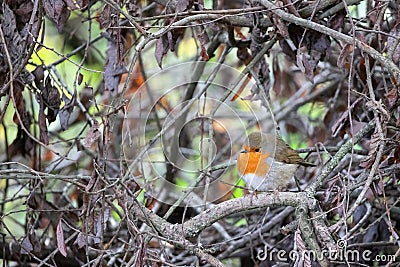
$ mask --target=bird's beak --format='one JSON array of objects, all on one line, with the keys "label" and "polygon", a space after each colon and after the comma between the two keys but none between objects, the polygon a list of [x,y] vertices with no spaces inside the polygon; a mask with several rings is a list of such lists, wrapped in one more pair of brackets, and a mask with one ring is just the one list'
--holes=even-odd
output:
[{"label": "bird's beak", "polygon": [[241,149],[240,153],[248,153],[249,151],[249,149],[247,145],[244,145],[242,151]]}]

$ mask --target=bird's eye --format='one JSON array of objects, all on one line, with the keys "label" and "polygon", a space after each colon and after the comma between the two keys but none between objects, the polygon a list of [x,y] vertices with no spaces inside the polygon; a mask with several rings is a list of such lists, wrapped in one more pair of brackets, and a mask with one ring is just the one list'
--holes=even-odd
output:
[{"label": "bird's eye", "polygon": [[255,148],[254,151],[256,152],[260,152],[260,148]]}]

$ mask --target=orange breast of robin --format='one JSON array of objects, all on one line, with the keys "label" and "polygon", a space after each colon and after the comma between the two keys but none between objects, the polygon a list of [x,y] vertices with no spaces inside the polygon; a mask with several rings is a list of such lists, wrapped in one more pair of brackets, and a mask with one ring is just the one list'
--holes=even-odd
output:
[{"label": "orange breast of robin", "polygon": [[259,152],[249,151],[251,152],[244,153],[240,153],[238,157],[237,163],[237,167],[239,172],[241,175],[248,174],[254,174],[258,176],[265,177],[271,165],[267,164],[266,160],[269,156],[269,154],[263,154]]}]

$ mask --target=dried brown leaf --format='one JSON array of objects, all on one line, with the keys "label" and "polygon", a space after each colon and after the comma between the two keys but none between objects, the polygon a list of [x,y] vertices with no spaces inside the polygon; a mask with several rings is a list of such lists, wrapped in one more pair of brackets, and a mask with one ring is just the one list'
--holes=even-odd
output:
[{"label": "dried brown leaf", "polygon": [[28,254],[33,251],[33,246],[28,235],[22,240],[21,245],[21,249],[20,253],[23,254]]},{"label": "dried brown leaf", "polygon": [[[12,64],[16,64],[20,59],[20,57],[23,53],[24,45],[24,41],[17,29],[17,23],[14,12],[10,8],[5,1],[2,6],[2,15],[1,24],[9,54],[10,54],[11,62]],[[0,64],[0,72],[8,72],[8,64]],[[4,55],[2,51],[2,57]]]},{"label": "dried brown leaf", "polygon": [[89,109],[93,104],[92,100],[94,96],[93,95],[93,88],[89,86],[85,86],[81,91],[79,94],[79,98],[81,103],[83,104],[86,109]]},{"label": "dried brown leaf", "polygon": [[398,102],[399,94],[397,88],[394,88],[390,90],[386,95],[387,100],[389,109],[392,109],[395,105],[399,105],[396,103]]},{"label": "dried brown leaf", "polygon": [[287,25],[280,17],[274,14],[273,16],[272,14],[272,18],[274,25],[277,29],[277,33],[278,33],[285,39],[289,38],[289,34],[288,30]]},{"label": "dried brown leaf", "polygon": [[100,28],[105,29],[109,28],[111,26],[112,22],[112,17],[116,15],[114,13],[113,15],[113,10],[110,5],[105,5],[105,6],[102,12],[100,12],[98,19],[100,26]]},{"label": "dried brown leaf", "polygon": [[353,51],[353,46],[350,44],[345,44],[340,53],[337,60],[337,66],[341,69],[346,66],[347,67],[349,68],[348,63],[349,62],[348,58]]},{"label": "dried brown leaf", "polygon": [[70,0],[64,0],[70,10],[76,10],[80,8],[82,7],[77,5],[78,3],[78,1]]},{"label": "dried brown leaf", "polygon": [[157,199],[152,196],[153,195],[147,193],[146,191],[144,195],[145,199],[145,207],[151,210],[153,208],[157,201]]},{"label": "dried brown leaf", "polygon": [[[304,34],[304,29],[294,24],[288,24],[287,29],[289,36],[285,39],[278,40],[282,49],[282,52],[288,56],[293,62],[296,61],[298,51],[297,47],[298,48],[300,48],[300,41],[302,40],[303,32]],[[287,40],[291,40],[289,42],[293,44],[291,46],[287,41]],[[297,50],[292,50],[294,46]],[[304,43],[301,44],[304,46]]]},{"label": "dried brown leaf", "polygon": [[81,86],[84,76],[82,73],[79,73],[78,78],[78,82],[77,80],[79,86],[80,84]]},{"label": "dried brown leaf", "polygon": [[87,1],[85,0],[75,0],[76,3],[81,9],[86,7],[87,5]]},{"label": "dried brown leaf", "polygon": [[209,60],[209,56],[207,52],[207,50],[204,45],[201,45],[200,55],[203,61],[207,61]]},{"label": "dried brown leaf", "polygon": [[98,211],[98,215],[96,219],[95,230],[95,235],[93,239],[93,240],[95,244],[99,244],[101,243],[102,229],[101,223],[102,223],[101,213],[99,212]]},{"label": "dried brown leaf", "polygon": [[384,121],[388,121],[390,118],[390,114],[386,108],[383,104],[381,99],[378,101],[369,100],[365,105],[369,110],[377,111],[376,112],[380,114],[383,120]]},{"label": "dried brown leaf", "polygon": [[50,123],[55,121],[58,114],[61,103],[60,93],[58,89],[52,85],[50,78],[50,76],[49,75],[46,79],[45,85],[42,89],[42,91],[41,95],[43,100],[44,108],[47,109],[47,113],[46,117],[49,123]]},{"label": "dried brown leaf", "polygon": [[205,61],[209,60],[209,56],[207,52],[206,45],[208,42],[209,44],[209,38],[207,33],[205,29],[204,29],[198,34],[197,35],[197,39],[199,40],[201,49],[200,54],[200,55],[204,61]]},{"label": "dried brown leaf", "polygon": [[60,123],[62,130],[66,130],[68,127],[68,122],[71,114],[75,105],[76,101],[76,97],[77,93],[75,91],[73,95],[70,100],[64,93],[63,96],[63,100],[65,103],[64,107],[60,110],[59,115]]},{"label": "dried brown leaf", "polygon": [[185,30],[182,28],[178,28],[171,31],[166,34],[168,40],[169,46],[171,52],[177,51],[177,48],[179,43],[183,38]]},{"label": "dried brown leaf", "polygon": [[33,245],[33,251],[34,253],[38,253],[41,252],[41,244],[39,239],[35,232],[36,231],[32,231],[29,236],[31,244]]},{"label": "dried brown leaf", "polygon": [[[105,65],[104,75],[105,89],[117,93],[118,91],[118,87],[121,75],[127,72],[127,70],[121,58],[119,46],[117,43],[109,39],[107,51],[106,50],[107,61]],[[107,34],[102,34],[105,35]]]},{"label": "dried brown leaf", "polygon": [[193,5],[193,1],[189,0],[179,0],[176,2],[176,6],[175,11],[178,13],[185,11],[190,7],[190,4]]},{"label": "dried brown leaf", "polygon": [[45,9],[47,15],[56,25],[58,32],[62,33],[61,32],[70,15],[70,11],[67,7],[66,3],[62,0],[43,0],[43,5]]},{"label": "dried brown leaf", "polygon": [[325,57],[325,56],[330,50],[330,40],[328,36],[315,31],[307,31],[306,35],[308,42],[306,42],[308,49],[308,55],[305,57],[303,57],[304,61],[303,63],[305,67],[305,74],[308,80],[313,81],[314,72],[320,60]]},{"label": "dried brown leaf", "polygon": [[101,132],[99,130],[99,124],[96,119],[95,121],[94,119],[94,123],[89,130],[86,135],[82,143],[84,147],[88,148],[91,147],[94,142],[101,136]]},{"label": "dried brown leaf", "polygon": [[381,196],[383,194],[384,190],[384,185],[382,180],[380,178],[379,180],[376,180],[371,184],[371,188],[372,186],[374,192],[377,196]]},{"label": "dried brown leaf", "polygon": [[81,211],[79,216],[81,216],[85,214],[86,213],[89,206],[90,199],[90,195],[86,193],[84,193],[82,197],[82,204]]},{"label": "dried brown leaf", "polygon": [[46,116],[44,112],[45,107],[44,106],[43,101],[41,101],[39,110],[38,119],[38,123],[40,131],[40,141],[47,145],[49,144],[48,132],[46,120]]},{"label": "dried brown leaf", "polygon": [[294,239],[294,245],[298,252],[298,255],[302,255],[302,257],[296,257],[295,261],[293,266],[304,267],[311,267],[311,260],[310,255],[307,251],[306,245],[301,236],[301,232],[298,228],[295,232]]},{"label": "dried brown leaf", "polygon": [[85,191],[87,192],[91,192],[90,191],[94,185],[97,180],[96,175],[95,177],[95,173],[92,173],[92,175],[88,183],[85,187]]},{"label": "dried brown leaf", "polygon": [[360,167],[367,168],[367,169],[371,168],[372,165],[375,160],[378,149],[379,148],[380,140],[379,134],[377,129],[376,128],[374,132],[372,135],[370,140],[369,151],[367,157],[361,161],[363,162],[360,163]]},{"label": "dried brown leaf", "polygon": [[77,245],[79,249],[80,249],[87,245],[87,239],[88,239],[86,235],[84,233],[80,232],[77,237],[74,243],[74,245]]},{"label": "dried brown leaf", "polygon": [[[13,10],[16,16],[16,18],[19,23],[24,24],[28,23],[34,7],[33,2],[29,1],[25,1],[19,4],[18,8],[14,9]],[[17,27],[20,26],[19,24]]]},{"label": "dried brown leaf", "polygon": [[239,59],[246,65],[248,65],[252,59],[252,57],[250,53],[249,52],[247,47],[239,47],[237,50],[237,55],[238,59]]},{"label": "dried brown leaf", "polygon": [[161,69],[162,67],[162,60],[164,56],[167,52],[169,47],[168,45],[168,41],[165,35],[163,36],[162,36],[157,40],[155,50],[155,57],[158,64]]},{"label": "dried brown leaf", "polygon": [[65,242],[63,229],[62,225],[62,221],[60,220],[57,226],[56,233],[57,242],[57,246],[61,254],[65,257],[67,257],[67,250]]},{"label": "dried brown leaf", "polygon": [[[58,115],[59,109],[61,103],[60,94],[57,88],[52,85],[51,80],[49,75],[45,81],[43,81],[44,77],[43,68],[39,67],[34,70],[35,80],[35,84],[41,91],[40,95],[38,96],[40,100],[39,107],[38,120],[38,124],[40,131],[40,139],[46,146],[49,142],[48,133],[47,122],[50,123],[56,120],[56,116]],[[45,113],[47,109],[47,114]]]},{"label": "dried brown leaf", "polygon": [[301,72],[305,73],[306,70],[304,64],[304,59],[303,59],[305,56],[303,51],[301,50],[303,49],[299,49],[297,50],[296,59],[296,64],[299,68]]},{"label": "dried brown leaf", "polygon": [[400,24],[398,24],[397,27],[392,28],[389,33],[387,41],[387,44],[388,48],[394,52],[392,58],[394,63],[398,64],[400,60],[400,44],[398,41],[398,40],[400,33]]},{"label": "dried brown leaf", "polygon": [[110,217],[110,209],[108,206],[103,209],[104,212],[99,212],[97,217],[96,220],[95,228],[96,234],[94,240],[95,243],[100,243],[101,241],[101,237],[104,233],[105,228],[106,230],[107,223]]},{"label": "dried brown leaf", "polygon": [[29,130],[29,128],[31,123],[31,119],[30,112],[26,111],[24,98],[22,94],[23,88],[21,84],[15,82],[14,87],[14,95],[16,110],[14,114],[13,120],[16,125],[20,126],[22,120],[22,123],[25,128],[25,129]]},{"label": "dried brown leaf", "polygon": [[34,76],[34,80],[37,87],[40,88],[40,86],[42,86],[44,79],[44,67],[41,65],[37,67],[32,73]]},{"label": "dried brown leaf", "polygon": [[314,75],[314,71],[318,63],[320,56],[321,55],[316,55],[315,57],[311,56],[308,54],[303,54],[302,58],[301,56],[303,67],[303,74],[304,72],[306,79],[312,82],[313,82]]},{"label": "dried brown leaf", "polygon": [[9,145],[8,152],[10,157],[12,157],[18,154],[25,155],[29,153],[32,149],[33,147],[33,143],[32,139],[28,137],[24,130],[19,126],[18,127],[17,135],[13,142]]},{"label": "dried brown leaf", "polygon": [[335,14],[329,21],[330,28],[336,30],[340,29],[344,24],[346,16],[347,15],[345,9],[343,9]]},{"label": "dried brown leaf", "polygon": [[[331,48],[330,39],[327,35],[318,32],[313,30],[308,30],[304,33],[304,29],[295,25],[289,25],[288,30],[288,37],[284,40],[287,42],[280,42],[284,53],[288,55],[292,60],[292,61],[296,61],[296,64],[305,75],[308,80],[312,82],[314,76],[314,72],[320,60],[324,58],[326,54],[328,54]],[[292,45],[288,46],[287,41],[291,41]],[[297,49],[296,51],[293,49]]]},{"label": "dried brown leaf", "polygon": [[51,226],[51,222],[50,218],[43,213],[42,212],[39,216],[37,223],[37,227],[40,229],[46,229],[46,228]]}]

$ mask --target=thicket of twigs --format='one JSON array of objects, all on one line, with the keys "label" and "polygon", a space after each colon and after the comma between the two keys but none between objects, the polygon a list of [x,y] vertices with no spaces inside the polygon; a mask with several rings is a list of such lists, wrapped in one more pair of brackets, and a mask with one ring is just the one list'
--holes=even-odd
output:
[{"label": "thicket of twigs", "polygon": [[[1,1],[0,32],[1,162],[0,169],[1,245],[0,254],[4,264],[24,266],[156,266],[270,266],[284,262],[297,266],[325,266],[357,263],[363,266],[395,265],[400,256],[399,224],[400,90],[400,5],[398,1],[329,0],[325,1],[215,1],[165,0],[149,1],[20,0]],[[277,129],[282,136],[316,167],[298,169],[298,185],[285,192],[268,192],[247,195],[235,169],[235,159],[247,132],[257,129],[272,131]]]}]

